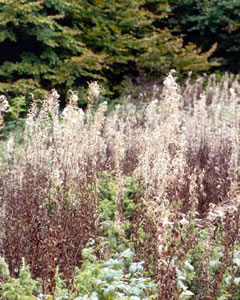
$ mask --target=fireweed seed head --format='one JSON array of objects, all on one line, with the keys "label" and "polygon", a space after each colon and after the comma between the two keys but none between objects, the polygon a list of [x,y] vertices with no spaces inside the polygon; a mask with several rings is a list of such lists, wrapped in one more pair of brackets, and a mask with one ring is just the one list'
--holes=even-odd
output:
[{"label": "fireweed seed head", "polygon": [[8,111],[9,107],[9,106],[6,96],[2,95],[0,97],[0,128],[1,130],[4,126],[3,124],[4,122],[3,113]]},{"label": "fireweed seed head", "polygon": [[60,96],[56,90],[54,89],[52,89],[51,92],[51,96],[57,99],[61,98],[60,97]]},{"label": "fireweed seed head", "polygon": [[69,92],[70,92],[69,100],[69,104],[72,106],[76,107],[78,103],[79,98],[78,97],[78,93],[75,91],[70,90]]},{"label": "fireweed seed head", "polygon": [[174,70],[171,70],[169,73],[169,74],[164,81],[164,83],[163,81],[165,87],[168,88],[176,87],[176,81],[174,77],[173,78],[173,74],[177,71]]},{"label": "fireweed seed head", "polygon": [[95,82],[89,82],[88,85],[88,89],[87,94],[88,102],[91,104],[96,104],[97,101],[99,97],[101,92],[103,92],[103,90],[99,85],[97,81],[93,81]]},{"label": "fireweed seed head", "polygon": [[0,115],[2,112],[6,112],[9,108],[9,104],[7,100],[7,97],[3,95],[0,95]]}]

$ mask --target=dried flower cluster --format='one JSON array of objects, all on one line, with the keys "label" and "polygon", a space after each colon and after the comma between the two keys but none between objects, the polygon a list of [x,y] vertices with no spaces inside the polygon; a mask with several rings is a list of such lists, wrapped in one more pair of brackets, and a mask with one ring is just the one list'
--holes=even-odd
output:
[{"label": "dried flower cluster", "polygon": [[9,105],[7,99],[4,95],[0,95],[0,129],[2,129],[4,120],[3,118],[3,114],[9,109]]},{"label": "dried flower cluster", "polygon": [[[2,254],[9,264],[12,274],[21,261],[21,256],[25,257],[35,277],[40,277],[45,280],[46,290],[51,290],[55,268],[59,265],[66,278],[71,278],[73,267],[80,264],[82,250],[91,236],[100,243],[101,230],[99,212],[99,183],[103,172],[110,172],[117,182],[116,197],[115,227],[120,239],[127,238],[133,243],[138,258],[145,261],[145,265],[152,274],[158,285],[159,299],[205,299],[217,299],[223,290],[232,295],[238,295],[234,280],[240,276],[239,272],[234,266],[236,259],[236,249],[240,249],[239,220],[240,205],[239,200],[240,161],[239,156],[240,108],[239,104],[240,86],[237,79],[225,76],[218,83],[215,77],[210,78],[206,88],[202,79],[191,85],[189,81],[182,94],[171,72],[164,82],[163,91],[141,109],[130,103],[123,107],[118,105],[113,112],[107,112],[107,105],[103,102],[95,111],[92,105],[85,111],[77,107],[77,96],[73,92],[68,104],[62,113],[59,111],[58,94],[53,90],[40,108],[38,100],[34,100],[26,121],[23,145],[9,152],[7,167],[1,168],[1,197],[4,214],[1,218],[1,223],[4,229],[0,245]],[[134,178],[138,184],[138,190],[133,199],[134,207],[131,217],[131,225],[126,233],[121,226],[126,220],[123,200],[128,177]],[[96,103],[101,91],[97,83],[90,83],[89,88],[89,104]],[[219,268],[211,267],[214,251],[218,251],[216,255]],[[144,238],[140,238],[140,228],[143,233]],[[224,283],[229,276],[229,284]],[[198,258],[198,265],[193,265]]]}]

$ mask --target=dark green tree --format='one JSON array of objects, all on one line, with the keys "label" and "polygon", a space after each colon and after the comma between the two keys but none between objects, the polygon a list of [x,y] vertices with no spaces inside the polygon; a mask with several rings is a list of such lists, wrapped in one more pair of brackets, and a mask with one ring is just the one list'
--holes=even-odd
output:
[{"label": "dark green tree", "polygon": [[184,45],[183,40],[180,36],[174,36],[166,26],[170,8],[168,2],[164,0],[28,0],[0,0],[0,92],[4,93],[11,98],[24,96],[28,100],[30,92],[40,96],[50,89],[55,87],[63,96],[70,89],[82,91],[89,81],[98,80],[102,82],[109,97],[116,97],[120,95],[124,79],[128,76],[135,78],[139,76],[156,77],[160,78],[173,68],[180,72],[191,70],[198,71],[207,70],[213,65],[208,59],[214,49],[203,53],[192,43]]},{"label": "dark green tree", "polygon": [[224,71],[229,71],[235,73],[239,73],[240,69],[240,62],[238,58],[240,53],[240,42],[239,44],[240,36],[240,0],[169,0],[172,10],[169,19],[169,26],[171,23],[171,28],[175,30],[176,34],[184,34],[184,42],[193,42],[203,49],[208,49],[213,43],[217,43],[217,48],[213,56],[221,61],[221,65],[220,69]]},{"label": "dark green tree", "polygon": [[84,45],[81,39],[81,33],[79,28],[74,24],[66,24],[72,22],[71,18],[75,4],[70,1],[53,1],[1,0],[0,13],[0,50],[1,54],[0,79],[0,91],[14,96],[20,94],[26,95],[30,92],[41,93],[45,90],[55,87],[61,91],[73,87],[76,79],[81,79],[83,84],[88,79],[102,79],[100,72],[104,65],[102,56],[93,52]]}]

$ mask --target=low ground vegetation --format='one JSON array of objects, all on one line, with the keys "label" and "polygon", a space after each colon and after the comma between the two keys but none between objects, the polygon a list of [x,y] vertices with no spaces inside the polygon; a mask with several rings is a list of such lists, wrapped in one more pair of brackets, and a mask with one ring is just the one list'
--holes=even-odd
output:
[{"label": "low ground vegetation", "polygon": [[[161,93],[152,93],[151,101],[137,106],[128,99],[126,104],[109,111],[106,103],[98,104],[100,89],[96,82],[89,85],[87,110],[83,111],[77,106],[78,97],[73,91],[63,112],[59,108],[59,95],[54,89],[43,102],[34,98],[25,122],[24,137],[17,142],[13,134],[2,146],[0,175],[1,189],[1,222],[0,251],[2,258],[0,262],[0,293],[2,299],[145,299],[219,299],[239,299],[240,267],[239,215],[240,211],[239,184],[239,118],[240,108],[239,104],[240,86],[237,79],[227,75],[217,81],[214,75],[206,82],[204,78],[199,78],[195,83],[187,82],[184,89],[180,89],[172,71],[165,80]],[[7,109],[5,99],[1,97],[3,110]]]}]

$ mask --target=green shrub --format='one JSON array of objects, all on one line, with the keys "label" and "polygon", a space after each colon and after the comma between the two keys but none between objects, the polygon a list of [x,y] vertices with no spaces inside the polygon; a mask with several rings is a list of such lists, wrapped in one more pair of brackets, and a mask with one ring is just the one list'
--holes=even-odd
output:
[{"label": "green shrub", "polygon": [[5,281],[0,284],[0,294],[2,299],[11,300],[19,300],[54,299],[58,300],[69,299],[81,300],[88,299],[110,300],[119,299],[132,299],[136,300],[141,299],[154,299],[155,285],[151,279],[144,276],[143,262],[133,262],[134,253],[128,249],[121,253],[115,253],[112,257],[103,262],[99,261],[94,254],[94,248],[85,248],[82,253],[83,261],[81,269],[76,267],[72,285],[67,290],[65,282],[61,278],[58,269],[56,270],[54,295],[39,294],[39,288],[37,289],[39,282],[32,280],[29,268],[24,264],[24,259],[17,279],[10,277],[7,264],[1,258],[0,265],[1,277]]},{"label": "green shrub", "polygon": [[39,282],[31,278],[31,274],[29,266],[26,266],[24,258],[22,260],[22,264],[20,268],[18,278],[11,277],[8,268],[8,266],[3,258],[0,258],[0,295],[2,299],[13,300],[35,300],[33,294],[39,292]]},{"label": "green shrub", "polygon": [[240,65],[236,58],[240,50],[238,41],[240,36],[240,27],[238,22],[240,14],[240,3],[236,0],[220,0],[216,1],[210,0],[211,1],[200,0],[170,0],[169,2],[172,10],[169,25],[173,28],[174,26],[176,34],[183,33],[185,42],[193,42],[201,48],[207,50],[213,43],[217,43],[217,48],[213,55],[213,58],[217,59],[221,62],[221,66],[219,68],[222,72],[226,71],[235,73],[239,73],[240,69]]}]

